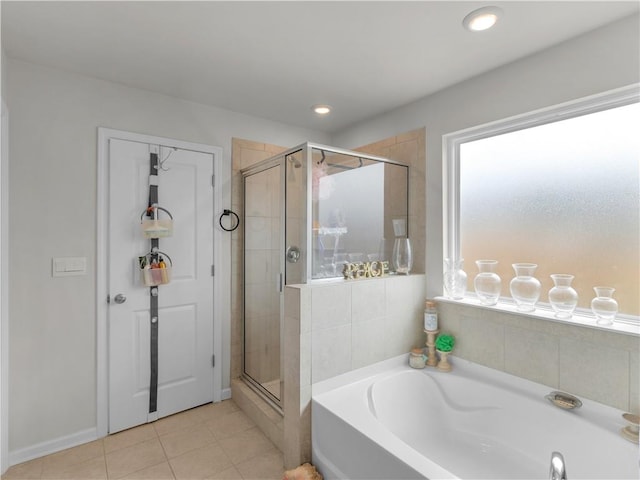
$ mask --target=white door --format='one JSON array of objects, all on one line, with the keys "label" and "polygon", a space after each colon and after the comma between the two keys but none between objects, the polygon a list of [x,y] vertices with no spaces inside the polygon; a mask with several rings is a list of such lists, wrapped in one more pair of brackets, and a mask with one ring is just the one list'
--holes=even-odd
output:
[{"label": "white door", "polygon": [[[109,407],[109,434],[212,401],[213,397],[213,234],[213,154],[110,138],[109,143],[108,283],[110,300],[108,311]],[[140,218],[148,203],[151,152],[157,153],[162,165],[158,172],[158,204],[173,214],[173,236],[159,239],[159,249],[170,257],[172,270],[170,283],[158,286],[158,378],[157,411],[149,414],[150,380],[150,288],[143,285],[136,259],[150,251],[151,242],[143,237],[140,226]],[[121,304],[114,301],[118,293],[126,299]]]}]

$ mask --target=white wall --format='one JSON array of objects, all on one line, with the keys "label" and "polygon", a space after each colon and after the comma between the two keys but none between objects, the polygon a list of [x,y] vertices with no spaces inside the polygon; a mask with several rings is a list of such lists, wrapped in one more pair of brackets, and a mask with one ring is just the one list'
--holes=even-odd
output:
[{"label": "white wall", "polygon": [[[1,106],[0,135],[0,373],[0,475],[8,468],[8,421],[8,284],[8,268],[6,267],[8,259],[8,131],[8,109],[6,103],[6,75],[4,51],[0,42],[0,102]],[[0,7],[0,24],[1,20],[1,5]]]},{"label": "white wall", "polygon": [[[101,126],[218,146],[224,149],[225,172],[231,171],[231,138],[238,137],[292,147],[306,141],[329,143],[328,136],[317,132],[206,106],[70,73],[9,59],[6,64],[10,118],[10,260],[11,282],[10,303],[9,446],[13,460],[22,459],[78,434],[90,435],[96,424],[96,304],[95,291],[96,237],[97,127]],[[57,256],[85,256],[88,260],[88,276],[51,278],[51,258]],[[224,321],[223,388],[229,387],[229,318]],[[224,180],[225,197],[230,207],[230,173]]]},{"label": "white wall", "polygon": [[427,137],[426,194],[426,242],[427,246],[426,265],[427,280],[426,295],[432,297],[442,293],[442,135],[463,129],[631,84],[640,81],[640,36],[638,15],[619,21],[551,48],[469,80],[373,119],[359,124],[333,137],[332,145],[352,148],[413,129],[426,126]]}]

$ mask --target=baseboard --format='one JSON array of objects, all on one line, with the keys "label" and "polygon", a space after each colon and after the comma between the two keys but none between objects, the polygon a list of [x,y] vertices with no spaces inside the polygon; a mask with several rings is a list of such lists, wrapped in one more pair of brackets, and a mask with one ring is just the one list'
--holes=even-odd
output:
[{"label": "baseboard", "polygon": [[47,441],[17,450],[9,452],[9,466],[11,466],[31,460],[63,450],[93,441],[98,439],[97,430],[95,427],[66,436]]},{"label": "baseboard", "polygon": [[221,395],[221,400],[227,400],[232,398],[232,393],[231,388],[226,388],[222,390]]}]

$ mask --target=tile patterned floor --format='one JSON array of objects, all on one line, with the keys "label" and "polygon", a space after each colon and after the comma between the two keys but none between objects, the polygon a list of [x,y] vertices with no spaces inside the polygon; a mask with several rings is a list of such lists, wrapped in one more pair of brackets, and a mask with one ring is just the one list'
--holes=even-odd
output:
[{"label": "tile patterned floor", "polygon": [[252,479],[259,480],[280,480],[284,471],[282,454],[275,446],[236,405],[231,399],[215,404],[210,404],[187,411],[89,443],[11,467],[3,476],[2,480],[40,479],[45,480],[143,479],[156,480],[193,480],[197,479],[218,480]]}]

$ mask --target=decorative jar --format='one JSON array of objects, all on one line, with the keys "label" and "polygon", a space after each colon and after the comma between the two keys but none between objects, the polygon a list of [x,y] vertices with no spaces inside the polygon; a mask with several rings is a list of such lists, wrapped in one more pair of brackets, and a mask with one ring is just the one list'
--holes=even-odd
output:
[{"label": "decorative jar", "polygon": [[396,237],[394,243],[392,255],[392,265],[396,273],[407,275],[410,273],[412,266],[412,254],[411,243],[408,237]]},{"label": "decorative jar", "polygon": [[479,270],[479,272],[474,279],[474,285],[476,294],[482,305],[495,305],[498,301],[501,291],[501,279],[495,272],[498,262],[495,260],[476,260],[476,264]]},{"label": "decorative jar", "polygon": [[460,299],[464,298],[467,288],[467,275],[463,269],[463,259],[456,260],[449,258],[444,258],[444,274],[443,278],[444,290],[445,295],[449,298],[456,299]]},{"label": "decorative jar", "polygon": [[539,280],[533,276],[538,264],[526,263],[516,263],[512,265],[516,276],[510,282],[510,292],[512,297],[516,303],[518,311],[525,312],[530,312],[535,310],[535,305],[540,296],[541,290],[541,284]]},{"label": "decorative jar", "polygon": [[427,360],[427,356],[424,353],[422,349],[418,348],[413,348],[410,353],[409,358],[409,364],[411,368],[420,369],[425,368]]},{"label": "decorative jar", "polygon": [[555,313],[555,318],[570,318],[578,303],[578,295],[575,289],[571,288],[571,283],[575,276],[568,274],[550,274],[555,286],[548,292],[549,301]]},{"label": "decorative jar", "polygon": [[596,323],[603,325],[611,325],[618,311],[618,304],[616,300],[612,298],[615,288],[603,286],[598,286],[593,288],[597,296],[591,301],[591,308],[597,319]]}]

